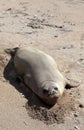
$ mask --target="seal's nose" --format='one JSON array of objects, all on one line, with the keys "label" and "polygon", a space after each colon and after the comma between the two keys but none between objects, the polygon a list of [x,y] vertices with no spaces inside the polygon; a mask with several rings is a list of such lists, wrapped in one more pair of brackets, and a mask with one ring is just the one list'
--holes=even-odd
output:
[{"label": "seal's nose", "polygon": [[48,96],[57,97],[59,97],[60,93],[58,87],[54,86],[53,85],[52,90],[51,88],[48,92]]}]

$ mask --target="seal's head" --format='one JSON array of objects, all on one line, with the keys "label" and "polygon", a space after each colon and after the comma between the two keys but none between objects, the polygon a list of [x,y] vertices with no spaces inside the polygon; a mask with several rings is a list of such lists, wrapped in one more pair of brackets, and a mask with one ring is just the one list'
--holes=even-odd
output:
[{"label": "seal's head", "polygon": [[60,97],[61,93],[60,95],[59,85],[57,83],[49,81],[47,81],[43,83],[42,88],[41,94],[42,96],[42,100],[49,105],[54,105],[59,97]]}]

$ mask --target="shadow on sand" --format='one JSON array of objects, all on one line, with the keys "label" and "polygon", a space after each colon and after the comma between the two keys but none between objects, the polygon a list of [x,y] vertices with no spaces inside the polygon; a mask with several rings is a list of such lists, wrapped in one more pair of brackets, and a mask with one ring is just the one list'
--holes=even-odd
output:
[{"label": "shadow on sand", "polygon": [[23,93],[21,94],[25,96],[24,97],[28,99],[28,103],[26,103],[30,106],[44,107],[49,108],[51,107],[46,105],[39,99],[40,98],[31,91],[33,90],[31,90],[27,87],[26,86],[23,82],[22,84],[22,80],[21,82],[20,79],[19,79],[17,74],[15,70],[13,59],[11,58],[7,65],[6,66],[3,73],[4,74],[4,78],[9,81],[10,84],[21,93]]}]

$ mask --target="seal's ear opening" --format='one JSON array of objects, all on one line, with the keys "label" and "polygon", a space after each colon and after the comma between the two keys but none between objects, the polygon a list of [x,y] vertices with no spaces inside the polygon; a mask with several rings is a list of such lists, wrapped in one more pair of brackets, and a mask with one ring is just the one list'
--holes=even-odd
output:
[{"label": "seal's ear opening", "polygon": [[11,49],[10,48],[3,50],[8,54],[9,54],[13,57],[14,57],[16,52],[19,48],[20,47],[18,47]]}]

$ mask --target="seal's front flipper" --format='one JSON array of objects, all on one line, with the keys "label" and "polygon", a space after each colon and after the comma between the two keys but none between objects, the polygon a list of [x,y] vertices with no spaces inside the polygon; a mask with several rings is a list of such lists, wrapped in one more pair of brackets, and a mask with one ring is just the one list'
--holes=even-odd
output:
[{"label": "seal's front flipper", "polygon": [[79,87],[80,84],[81,83],[73,80],[70,80],[70,81],[66,79],[66,84],[65,88],[68,89]]},{"label": "seal's front flipper", "polygon": [[29,86],[31,86],[32,78],[31,74],[28,74],[24,75],[23,79],[25,84]]}]

